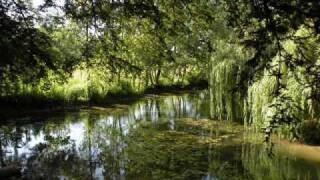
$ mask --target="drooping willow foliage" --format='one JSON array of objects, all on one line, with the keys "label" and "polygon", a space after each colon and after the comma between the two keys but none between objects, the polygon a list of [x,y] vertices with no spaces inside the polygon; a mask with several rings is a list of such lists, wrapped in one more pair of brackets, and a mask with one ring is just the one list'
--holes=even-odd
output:
[{"label": "drooping willow foliage", "polygon": [[319,68],[319,35],[314,34],[314,30],[302,24],[297,30],[291,29],[287,36],[282,38],[277,37],[274,41],[265,40],[265,46],[260,49],[259,45],[252,46],[250,43],[259,43],[259,39],[254,38],[247,34],[248,41],[240,39],[240,43],[235,41],[223,45],[223,49],[218,47],[212,58],[211,78],[212,110],[212,117],[222,119],[242,119],[247,124],[259,129],[264,129],[267,135],[266,138],[269,139],[271,132],[276,128],[283,125],[288,128],[292,137],[299,138],[300,128],[306,120],[318,121],[319,103],[318,92]]},{"label": "drooping willow foliage", "polygon": [[242,121],[244,116],[244,96],[241,91],[237,91],[237,86],[240,79],[239,74],[242,70],[244,61],[245,63],[245,55],[241,54],[242,50],[239,46],[232,44],[228,44],[222,41],[219,48],[219,51],[216,55],[212,57],[211,62],[211,71],[210,84],[211,98],[212,106],[211,104],[212,111],[211,113],[214,118],[230,120],[235,120]]}]

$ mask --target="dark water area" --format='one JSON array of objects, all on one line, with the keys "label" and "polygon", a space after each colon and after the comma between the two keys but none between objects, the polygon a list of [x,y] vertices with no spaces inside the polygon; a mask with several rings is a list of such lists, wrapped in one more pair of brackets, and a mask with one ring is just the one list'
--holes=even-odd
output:
[{"label": "dark water area", "polygon": [[241,124],[234,122],[212,120],[210,114],[210,99],[207,91],[197,91],[192,93],[178,94],[171,94],[147,97],[131,105],[117,105],[107,108],[95,107],[77,112],[73,112],[42,118],[37,116],[37,121],[30,123],[22,123],[18,120],[0,127],[0,155],[1,164],[0,176],[4,179],[10,179],[6,173],[1,171],[5,167],[21,168],[21,176],[11,177],[11,179],[164,179],[194,179],[207,180],[240,179],[280,179],[320,179],[320,163],[312,158],[320,155],[320,149],[314,148],[310,150],[314,154],[310,159],[299,151],[306,152],[298,146],[282,145],[280,143],[264,144],[258,134],[250,132]]}]

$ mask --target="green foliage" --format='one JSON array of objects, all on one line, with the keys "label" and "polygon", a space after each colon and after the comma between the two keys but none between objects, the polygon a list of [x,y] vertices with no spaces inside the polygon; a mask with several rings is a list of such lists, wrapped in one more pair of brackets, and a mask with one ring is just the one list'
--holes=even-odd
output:
[{"label": "green foliage", "polygon": [[131,82],[124,81],[120,81],[119,84],[118,84],[110,89],[107,95],[111,97],[116,97],[114,96],[123,97],[129,97],[135,94],[136,93],[131,84],[129,83]]},{"label": "green foliage", "polygon": [[[76,1],[67,1],[65,7],[64,12],[67,17],[64,21],[62,17],[48,17],[43,14],[38,14],[42,18],[62,18],[62,22],[56,21],[37,21],[37,27],[32,26],[32,30],[38,33],[37,38],[46,37],[47,42],[46,46],[41,42],[38,47],[43,49],[35,50],[35,53],[46,53],[50,59],[53,67],[44,64],[48,60],[45,56],[37,57],[39,61],[35,67],[24,65],[29,62],[27,57],[19,57],[20,61],[1,67],[1,97],[11,97],[30,96],[29,103],[35,98],[36,94],[40,96],[43,101],[59,101],[63,104],[81,102],[102,102],[109,97],[125,97],[140,94],[146,90],[163,86],[177,86],[186,87],[193,83],[197,84],[202,80],[207,81],[207,62],[209,58],[210,41],[207,37],[207,32],[210,28],[205,23],[207,17],[200,16],[202,10],[194,1],[181,6],[172,2],[161,1],[157,4],[146,2],[139,3],[135,2],[119,2],[118,6],[114,2],[96,3],[86,3],[82,4]],[[12,70],[17,66],[25,66],[21,70],[25,72],[24,76]],[[54,2],[46,2],[42,10],[55,6],[60,9]],[[208,9],[207,13],[212,9],[209,2],[202,2],[201,6]],[[29,56],[34,56],[29,53],[12,47],[16,52]],[[79,79],[76,74],[80,72],[86,73],[86,77]],[[27,29],[27,25],[20,21],[16,26]],[[12,60],[17,53],[11,51],[8,55]],[[3,18],[9,18],[10,9],[3,14]],[[14,46],[15,42],[11,41],[4,46],[9,47]],[[3,34],[3,38],[17,36],[10,34]],[[25,13],[31,12],[32,8],[26,6]],[[17,15],[22,16],[25,14],[17,11]],[[27,75],[33,78],[27,82]],[[189,13],[183,9],[187,5]],[[40,68],[41,74],[35,76]],[[16,38],[17,43],[24,41]],[[86,12],[88,8],[95,12]],[[7,33],[13,33],[12,27]],[[199,14],[197,17],[188,13]],[[149,13],[143,14],[146,9]]]},{"label": "green foliage", "polygon": [[245,52],[243,48],[239,43],[234,40],[236,38],[227,26],[223,27],[225,28],[220,27],[216,32],[222,36],[215,36],[215,40],[216,50],[212,55],[211,59],[210,90],[212,94],[211,99],[212,117],[220,119],[234,120],[242,122],[244,118],[245,114],[244,104],[245,94],[245,89],[238,91],[241,80],[241,72],[245,70],[244,64],[250,56],[250,51]]},{"label": "green foliage", "polygon": [[298,129],[298,132],[300,140],[307,143],[312,144],[319,144],[320,142],[320,124],[318,120],[307,120],[303,122],[302,122]]},{"label": "green foliage", "polygon": [[[267,141],[272,133],[277,127],[288,127],[291,135],[289,136],[297,138],[297,127],[302,123],[308,119],[318,119],[319,111],[318,74],[319,76],[319,46],[315,42],[319,40],[318,29],[312,27],[317,27],[318,21],[310,14],[314,13],[319,5],[312,2],[300,1],[298,0],[291,3],[284,1],[258,1],[253,2],[245,1],[239,1],[235,2],[229,1],[221,2],[227,7],[225,17],[229,20],[230,26],[220,26],[220,29],[234,29],[232,33],[226,30],[227,34],[220,38],[224,44],[230,44],[221,49],[219,43],[215,42],[216,50],[213,54],[217,57],[212,58],[211,78],[212,110],[213,117],[221,119],[237,119],[244,120],[245,124],[252,125],[258,129],[263,128],[266,134]],[[238,53],[233,52],[236,46],[243,48]],[[303,15],[298,11],[301,9],[305,10]],[[232,36],[232,41],[227,39]],[[219,40],[219,36],[214,37]]]}]

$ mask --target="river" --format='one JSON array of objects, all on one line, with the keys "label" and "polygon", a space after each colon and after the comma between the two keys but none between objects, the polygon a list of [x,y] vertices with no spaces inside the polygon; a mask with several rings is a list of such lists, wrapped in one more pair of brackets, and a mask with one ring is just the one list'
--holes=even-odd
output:
[{"label": "river", "polygon": [[22,119],[13,120],[0,127],[0,158],[2,166],[15,165],[21,167],[22,176],[16,178],[31,179],[149,179],[192,179],[207,180],[240,179],[268,180],[295,179],[320,179],[320,148],[295,144],[280,139],[268,144],[262,142],[261,134],[252,132],[239,123],[234,122],[211,120],[210,115],[210,99],[207,91],[196,91],[187,93],[173,94],[150,95],[130,105],[118,104],[105,108],[95,107],[74,112],[66,112],[44,117],[26,117]]}]

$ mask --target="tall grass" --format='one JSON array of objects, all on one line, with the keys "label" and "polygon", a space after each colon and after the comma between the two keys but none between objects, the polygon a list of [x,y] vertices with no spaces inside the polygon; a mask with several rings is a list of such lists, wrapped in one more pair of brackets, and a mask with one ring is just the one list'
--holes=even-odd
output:
[{"label": "tall grass", "polygon": [[66,78],[61,80],[61,77],[51,72],[48,73],[47,77],[41,79],[39,82],[31,84],[26,84],[21,81],[17,81],[13,83],[9,81],[5,83],[8,90],[0,96],[0,105],[3,107],[39,108],[61,106],[87,104],[87,103],[96,104],[102,104],[109,101],[114,101],[118,99],[123,99],[133,97],[138,97],[147,92],[153,92],[157,90],[163,90],[178,89],[181,87],[186,87],[193,83],[201,85],[205,80],[191,76],[194,74],[187,76],[189,78],[182,81],[171,82],[167,77],[161,77],[161,84],[155,85],[149,84],[147,87],[146,82],[143,76],[135,76],[135,78],[124,73],[119,76],[104,73],[103,76],[90,69],[78,69],[73,72],[71,76],[66,76]]}]

